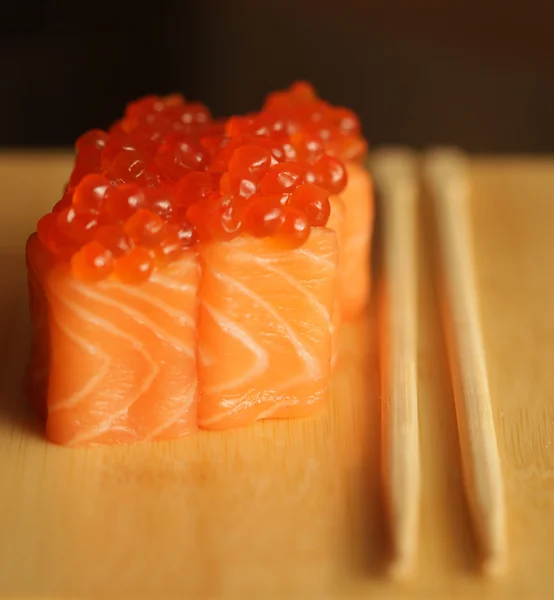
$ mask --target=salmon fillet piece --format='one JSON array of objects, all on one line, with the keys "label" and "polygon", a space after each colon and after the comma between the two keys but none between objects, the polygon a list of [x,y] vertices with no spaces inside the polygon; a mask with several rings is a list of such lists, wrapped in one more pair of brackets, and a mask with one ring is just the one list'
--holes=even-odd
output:
[{"label": "salmon fillet piece", "polygon": [[358,317],[367,305],[370,293],[371,283],[370,257],[374,215],[374,200],[372,180],[366,169],[355,163],[347,163],[348,183],[341,196],[346,208],[346,216],[344,225],[343,242],[340,248],[339,270],[337,275],[338,279],[338,300],[343,320],[348,321]]},{"label": "salmon fillet piece", "polygon": [[[72,446],[179,438],[197,429],[197,375],[196,364],[198,287],[200,271],[197,255],[191,251],[182,258],[154,272],[148,282],[136,287],[124,285],[112,278],[95,284],[80,282],[73,277],[67,264],[48,261],[45,250],[36,236],[31,236],[27,248],[34,296],[32,314],[34,337],[29,390],[37,389],[42,376],[43,396],[38,395],[33,403],[45,406],[47,436],[52,442]],[[40,367],[47,372],[39,377],[36,370]]]},{"label": "salmon fillet piece", "polygon": [[264,418],[286,418],[306,416],[316,412],[327,400],[331,353],[331,321],[338,250],[336,232],[325,228],[313,228],[308,240],[301,248],[284,251],[275,249],[270,240],[250,237],[238,237],[229,242],[216,242],[201,248],[202,277],[200,286],[199,339],[198,365],[201,394],[199,405],[199,426],[208,429],[225,429],[245,425]]},{"label": "salmon fillet piece", "polygon": [[32,334],[30,358],[26,368],[24,383],[26,393],[32,407],[41,418],[45,420],[47,413],[47,395],[50,359],[50,337],[48,304],[44,287],[44,280],[54,263],[50,254],[44,251],[35,233],[29,237],[26,247],[26,256],[28,283],[30,316],[32,327]]},{"label": "salmon fillet piece", "polygon": [[[331,208],[330,217],[327,226],[330,229],[334,230],[336,234],[339,251],[338,255],[337,272],[340,272],[341,266],[341,258],[342,254],[341,249],[344,244],[344,232],[346,216],[346,211],[345,204],[339,195],[333,195],[329,197]],[[331,326],[332,349],[331,366],[331,373],[338,367],[340,356],[340,326],[342,322],[341,308],[339,299],[339,289],[340,281],[338,276],[336,276],[335,290]]]}]

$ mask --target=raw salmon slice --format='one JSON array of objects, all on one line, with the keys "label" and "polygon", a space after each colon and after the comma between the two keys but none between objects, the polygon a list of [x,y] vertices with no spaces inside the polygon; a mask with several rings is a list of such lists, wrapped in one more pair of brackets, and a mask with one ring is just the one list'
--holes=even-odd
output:
[{"label": "raw salmon slice", "polygon": [[54,264],[50,253],[44,252],[36,234],[32,234],[27,242],[26,251],[30,315],[32,327],[31,353],[24,380],[25,390],[32,407],[41,418],[45,419],[47,412],[47,395],[50,360],[50,337],[48,304],[44,287],[44,279]]},{"label": "raw salmon slice", "polygon": [[[331,212],[327,227],[336,233],[339,251],[338,255],[337,272],[340,272],[341,266],[342,254],[341,249],[344,244],[344,237],[346,214],[346,209],[343,200],[338,195],[334,195],[329,198],[331,207]],[[338,367],[340,356],[340,326],[342,322],[341,306],[338,300],[340,279],[336,275],[335,292],[332,315],[331,328],[332,347],[331,368],[332,373]]]},{"label": "raw salmon slice", "polygon": [[32,320],[35,327],[31,371],[41,368],[41,373],[30,373],[30,390],[37,389],[41,378],[47,377],[47,386],[42,379],[43,397],[35,398],[35,404],[46,402],[47,436],[52,442],[72,446],[179,438],[196,429],[197,389],[196,355],[197,335],[197,295],[200,271],[197,255],[191,251],[181,259],[155,271],[147,282],[139,286],[128,286],[110,278],[98,283],[83,283],[73,277],[67,263],[45,260],[46,251],[34,234],[28,242],[27,255],[33,292]]},{"label": "raw salmon slice", "polygon": [[338,249],[335,231],[315,227],[305,245],[295,250],[276,250],[270,240],[250,237],[238,237],[229,242],[217,242],[201,247],[202,280],[200,285],[199,342],[199,378],[201,393],[199,404],[199,426],[208,429],[225,429],[249,424],[258,419],[307,416],[317,411],[327,400],[331,353],[331,320]]},{"label": "raw salmon slice", "polygon": [[348,176],[348,183],[341,196],[346,208],[346,215],[344,225],[343,241],[340,248],[339,270],[337,274],[338,282],[338,302],[343,320],[347,321],[358,317],[367,305],[370,293],[371,283],[370,257],[374,215],[374,204],[372,180],[368,172],[361,165],[351,162],[346,164]]}]

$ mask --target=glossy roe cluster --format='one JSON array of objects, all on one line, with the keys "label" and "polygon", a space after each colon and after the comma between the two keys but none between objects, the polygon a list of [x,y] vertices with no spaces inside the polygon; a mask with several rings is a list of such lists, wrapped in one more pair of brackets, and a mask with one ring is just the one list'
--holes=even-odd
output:
[{"label": "glossy roe cluster", "polygon": [[302,159],[312,159],[324,153],[334,156],[344,161],[360,161],[367,153],[367,144],[361,133],[360,123],[356,115],[349,109],[333,106],[319,98],[311,84],[304,82],[297,82],[287,90],[274,92],[267,96],[262,112],[252,115],[234,117],[229,120],[226,128],[228,135],[247,134],[277,137],[287,142],[291,154]]},{"label": "glossy roe cluster", "polygon": [[290,249],[303,245],[312,227],[325,227],[330,213],[329,194],[341,192],[346,183],[345,168],[338,159],[320,152],[299,156],[290,142],[288,134],[277,129],[263,135],[250,131],[224,132],[222,124],[213,121],[204,105],[185,102],[181,96],[148,97],[129,105],[123,118],[106,131],[92,130],[77,140],[75,166],[63,198],[39,222],[37,230],[42,243],[60,259],[70,260],[74,276],[86,281],[99,281],[113,274],[125,283],[138,284],[146,280],[155,267],[176,259],[197,243],[231,239],[242,234],[270,238],[277,248]]}]

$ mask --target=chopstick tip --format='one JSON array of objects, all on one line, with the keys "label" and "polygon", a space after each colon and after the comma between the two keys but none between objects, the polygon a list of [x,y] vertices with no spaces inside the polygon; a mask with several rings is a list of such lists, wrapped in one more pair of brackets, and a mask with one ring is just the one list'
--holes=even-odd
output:
[{"label": "chopstick tip", "polygon": [[413,570],[413,564],[414,562],[412,554],[407,552],[403,553],[397,553],[393,558],[389,566],[388,571],[389,575],[394,579],[398,581],[402,581],[408,579]]},{"label": "chopstick tip", "polygon": [[496,553],[491,555],[484,557],[481,565],[481,570],[484,576],[492,578],[496,578],[500,576],[505,572],[506,568],[507,561],[505,555],[502,553]]}]

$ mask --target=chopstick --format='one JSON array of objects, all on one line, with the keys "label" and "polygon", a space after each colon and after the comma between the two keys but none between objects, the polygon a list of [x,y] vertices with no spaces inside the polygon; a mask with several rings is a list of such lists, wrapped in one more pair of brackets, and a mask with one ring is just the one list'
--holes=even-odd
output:
[{"label": "chopstick", "polygon": [[400,148],[391,148],[375,152],[370,165],[382,198],[380,208],[383,221],[383,272],[380,310],[381,330],[380,343],[381,363],[383,480],[391,533],[392,551],[391,574],[400,577],[407,576],[412,569],[417,545],[420,489],[420,474],[417,386],[417,297],[416,200],[418,191],[415,155],[411,151]]},{"label": "chopstick", "polygon": [[498,574],[506,565],[507,546],[505,526],[505,508],[501,468],[491,406],[487,373],[478,310],[468,209],[470,186],[468,164],[463,154],[453,149],[438,149],[428,153],[424,161],[424,175],[432,196],[437,228],[440,279],[442,284],[443,314],[456,411],[466,494],[482,551],[483,571],[488,574]]}]

